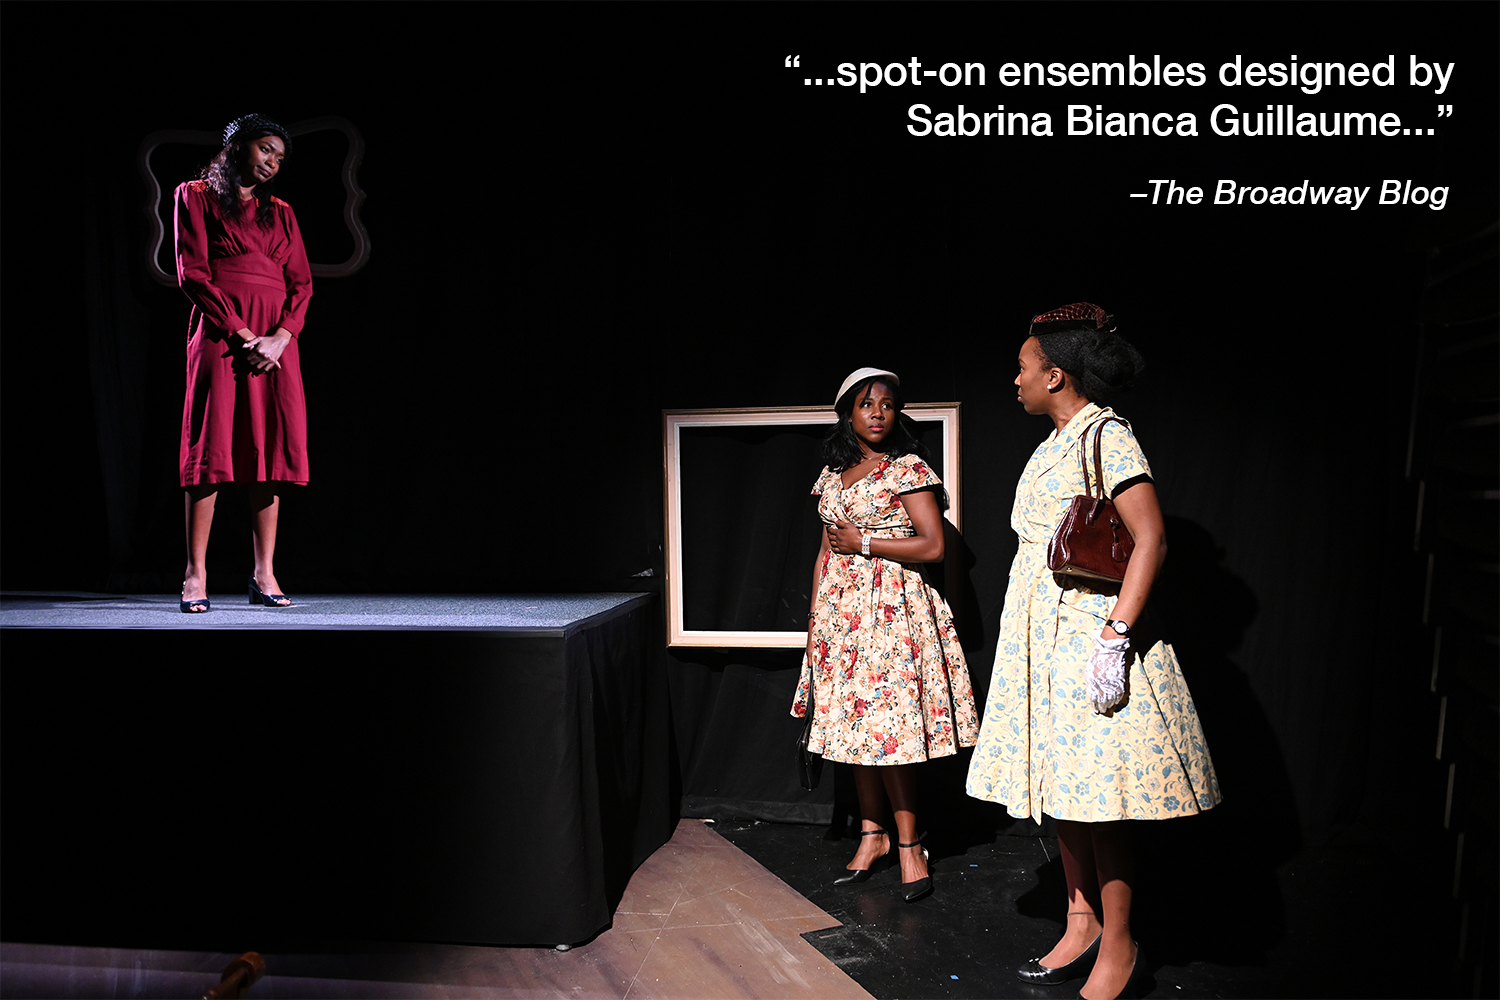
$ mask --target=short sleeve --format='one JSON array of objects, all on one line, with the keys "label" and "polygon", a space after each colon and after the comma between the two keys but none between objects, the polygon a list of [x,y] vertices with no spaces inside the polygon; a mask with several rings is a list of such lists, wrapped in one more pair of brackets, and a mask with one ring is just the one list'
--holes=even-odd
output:
[{"label": "short sleeve", "polygon": [[811,491],[811,495],[822,495],[830,489],[829,479],[837,475],[825,466],[814,485]]},{"label": "short sleeve", "polygon": [[[1120,486],[1131,481],[1150,481],[1151,470],[1137,442],[1132,430],[1120,423],[1112,421],[1103,425],[1101,456],[1104,481],[1107,495],[1113,497]],[[1085,435],[1086,454],[1091,468],[1093,464],[1093,453],[1094,431]]]},{"label": "short sleeve", "polygon": [[928,487],[941,486],[941,480],[922,459],[914,455],[904,455],[894,462],[893,467],[898,485],[897,492],[904,494]]}]

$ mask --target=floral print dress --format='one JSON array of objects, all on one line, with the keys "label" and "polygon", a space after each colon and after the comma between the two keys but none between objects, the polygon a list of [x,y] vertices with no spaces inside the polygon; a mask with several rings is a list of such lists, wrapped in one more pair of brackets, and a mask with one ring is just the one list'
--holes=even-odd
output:
[{"label": "floral print dress", "polygon": [[[816,697],[809,749],[830,760],[865,765],[907,764],[956,753],[959,746],[972,746],[977,738],[978,719],[966,663],[947,604],[925,580],[918,565],[829,551],[821,564],[815,610],[811,624],[812,654],[805,657],[791,715],[805,718],[810,687]],[[825,468],[811,492],[820,496],[819,515],[829,525],[842,518],[878,538],[908,538],[916,534],[899,495],[941,483],[937,476],[915,455],[881,461],[869,475],[844,489],[839,473]]]},{"label": "floral print dress", "polygon": [[[971,760],[967,791],[971,796],[1004,804],[1012,816],[1098,822],[1126,819],[1161,819],[1203,811],[1220,802],[1220,790],[1194,705],[1172,647],[1153,633],[1149,614],[1133,626],[1125,702],[1104,716],[1093,712],[1086,693],[1085,667],[1115,600],[1047,569],[1047,546],[1073,497],[1084,493],[1079,442],[1086,438],[1092,466],[1093,425],[1114,413],[1090,403],[1036,449],[1018,484],[1010,523],[1021,540],[1010,574],[999,631],[995,665],[978,747]],[[1116,422],[1104,427],[1102,457],[1104,481],[1111,496],[1121,483],[1151,473],[1132,432]]]}]

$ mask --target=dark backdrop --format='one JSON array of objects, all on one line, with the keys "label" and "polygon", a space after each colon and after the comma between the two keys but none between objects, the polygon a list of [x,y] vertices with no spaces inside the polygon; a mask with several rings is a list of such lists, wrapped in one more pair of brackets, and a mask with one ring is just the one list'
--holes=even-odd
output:
[{"label": "dark backdrop", "polygon": [[[369,145],[360,173],[373,258],[355,277],[318,281],[303,342],[313,481],[287,501],[277,574],[292,592],[616,590],[661,579],[661,408],[820,404],[855,366],[892,366],[913,398],[964,404],[965,561],[975,609],[964,635],[982,692],[1014,540],[1007,523],[1015,477],[1048,427],[1018,410],[1010,383],[1028,315],[1079,298],[1105,304],[1152,365],[1133,398],[1123,404],[1152,462],[1172,531],[1173,557],[1163,589],[1228,797],[1259,824],[1317,835],[1402,805],[1399,782],[1432,741],[1418,708],[1426,677],[1381,623],[1410,604],[1414,569],[1398,550],[1410,531],[1413,490],[1402,478],[1423,247],[1439,232],[1476,232],[1496,218],[1496,6],[1335,5],[1304,18],[1305,7],[685,7],[313,5],[243,7],[9,5],[4,32],[3,567],[4,588],[175,592],[181,565],[181,498],[175,482],[186,299],[145,274],[143,190],[133,162],[142,135],[161,128],[213,129],[252,109],[290,123],[332,113],[354,121]],[[1216,67],[1223,60],[1396,60],[1398,87],[1255,93],[1219,89],[851,90],[801,85],[843,61],[1109,61],[1154,55]],[[767,763],[761,748],[716,745],[707,720],[784,705],[795,657],[685,652],[671,656],[686,790],[707,793]],[[904,111],[912,102],[1051,111],[1061,133],[1068,102],[1199,115],[1201,137],[911,138]],[[1128,198],[1155,177],[1212,187],[1221,176],[1258,184],[1380,184],[1386,177],[1452,186],[1444,212],[1412,207],[1166,207]],[[1392,111],[1439,134],[1421,138],[1216,138],[1207,123],[1221,99],[1253,111],[1278,100],[1312,111]],[[214,593],[235,591],[250,559],[242,512],[223,504],[211,556]],[[1457,64],[1446,96],[1404,86],[1407,55]],[[719,686],[763,694],[724,706]],[[1357,540],[1394,538],[1394,556]]]}]

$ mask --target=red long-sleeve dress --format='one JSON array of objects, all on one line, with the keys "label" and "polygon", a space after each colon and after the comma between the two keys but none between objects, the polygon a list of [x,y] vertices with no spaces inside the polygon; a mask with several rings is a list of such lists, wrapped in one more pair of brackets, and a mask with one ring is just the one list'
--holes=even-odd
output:
[{"label": "red long-sleeve dress", "polygon": [[[307,484],[306,412],[298,344],[312,290],[310,269],[295,215],[288,204],[273,197],[274,220],[268,228],[256,223],[254,202],[244,205],[239,213],[226,217],[205,181],[181,183],[175,194],[176,254],[179,285],[192,303],[186,358],[186,385],[180,452],[181,485],[185,486],[214,483],[276,481]],[[258,336],[271,334],[279,326],[293,335],[279,359],[280,367],[265,374],[254,373],[245,363],[234,333],[245,327]]]}]

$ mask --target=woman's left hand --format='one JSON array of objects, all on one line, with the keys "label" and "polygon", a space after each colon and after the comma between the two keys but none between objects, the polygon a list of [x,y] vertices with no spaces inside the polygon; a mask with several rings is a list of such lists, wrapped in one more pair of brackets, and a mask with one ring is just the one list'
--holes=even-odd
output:
[{"label": "woman's left hand", "polygon": [[1130,647],[1129,639],[1125,637],[1111,638],[1113,630],[1106,627],[1093,641],[1094,649],[1086,668],[1086,689],[1091,706],[1097,714],[1105,714],[1118,705],[1125,697],[1126,660]]},{"label": "woman's left hand", "polygon": [[278,327],[274,333],[246,342],[246,359],[252,369],[262,374],[280,368],[279,359],[293,337],[287,330]]},{"label": "woman's left hand", "polygon": [[863,533],[861,529],[846,521],[838,520],[835,524],[825,526],[829,548],[837,554],[861,554]]}]

